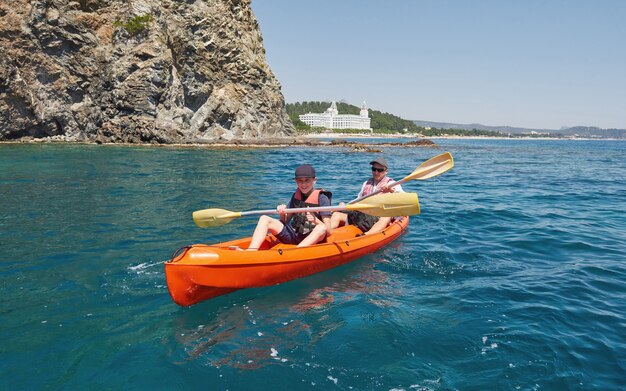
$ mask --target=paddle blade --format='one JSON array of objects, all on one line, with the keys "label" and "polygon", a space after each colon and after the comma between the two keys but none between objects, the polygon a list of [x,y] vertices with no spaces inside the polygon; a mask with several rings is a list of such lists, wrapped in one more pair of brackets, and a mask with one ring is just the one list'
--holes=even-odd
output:
[{"label": "paddle blade", "polygon": [[419,166],[408,176],[402,180],[405,181],[416,179],[417,180],[425,180],[444,173],[454,167],[454,161],[452,156],[449,152],[445,152],[426,161]]},{"label": "paddle blade", "polygon": [[420,208],[417,193],[387,193],[375,195],[355,204],[346,204],[346,210],[358,210],[369,215],[381,217],[390,217],[414,215],[420,213]]},{"label": "paddle blade", "polygon": [[221,209],[206,209],[193,212],[193,219],[196,225],[203,228],[218,227],[227,224],[234,219],[241,216],[241,212],[232,212],[227,210]]}]

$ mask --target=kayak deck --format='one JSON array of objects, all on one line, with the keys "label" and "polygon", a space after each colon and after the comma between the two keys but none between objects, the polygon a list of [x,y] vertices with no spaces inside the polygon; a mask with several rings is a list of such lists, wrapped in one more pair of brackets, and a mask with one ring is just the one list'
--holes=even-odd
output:
[{"label": "kayak deck", "polygon": [[273,235],[268,235],[258,251],[239,251],[248,247],[251,237],[211,245],[197,244],[185,247],[164,264],[168,289],[174,302],[182,306],[188,306],[213,297],[226,294],[239,289],[273,285],[320,272],[346,263],[375,251],[396,239],[408,227],[409,217],[400,217],[381,232],[371,235],[365,235],[356,227],[350,225],[338,228],[323,242],[308,247],[299,247],[278,242]]}]

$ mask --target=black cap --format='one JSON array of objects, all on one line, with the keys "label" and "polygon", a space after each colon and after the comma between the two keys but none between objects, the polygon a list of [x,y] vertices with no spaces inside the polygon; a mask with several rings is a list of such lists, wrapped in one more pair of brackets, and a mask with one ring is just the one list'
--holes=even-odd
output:
[{"label": "black cap", "polygon": [[307,164],[305,164],[296,168],[295,173],[295,178],[316,178],[316,174],[314,169],[311,165]]},{"label": "black cap", "polygon": [[382,166],[386,169],[388,169],[388,164],[386,160],[382,157],[379,157],[370,162],[371,166],[372,165],[375,163],[376,163]]}]

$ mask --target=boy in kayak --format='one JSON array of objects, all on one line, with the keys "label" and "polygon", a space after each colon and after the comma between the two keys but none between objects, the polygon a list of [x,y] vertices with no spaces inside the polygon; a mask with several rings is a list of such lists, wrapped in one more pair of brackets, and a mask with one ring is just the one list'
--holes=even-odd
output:
[{"label": "boy in kayak", "polygon": [[288,208],[295,208],[325,206],[330,206],[332,194],[322,189],[313,189],[316,182],[316,174],[314,168],[310,165],[306,164],[298,167],[295,171],[295,181],[298,187],[292,196],[288,205],[281,204],[276,208],[280,215],[279,220],[265,215],[260,217],[250,243],[248,250],[258,250],[270,231],[280,242],[288,244],[295,244],[301,247],[315,244],[323,240],[330,231],[330,222],[331,212],[287,214],[283,211]]},{"label": "boy in kayak", "polygon": [[[392,219],[391,217],[381,217],[371,216],[359,211],[349,211],[348,213],[336,212],[332,214],[330,226],[332,230],[342,225],[348,224],[355,225],[362,230],[365,235],[373,234],[381,231],[388,226]],[[391,188],[387,185],[393,182],[392,178],[387,177],[388,169],[388,163],[383,157],[379,157],[370,162],[372,173],[372,177],[363,183],[362,187],[357,197],[361,197],[366,196],[380,189],[383,193],[394,192],[404,192],[400,184]]]}]

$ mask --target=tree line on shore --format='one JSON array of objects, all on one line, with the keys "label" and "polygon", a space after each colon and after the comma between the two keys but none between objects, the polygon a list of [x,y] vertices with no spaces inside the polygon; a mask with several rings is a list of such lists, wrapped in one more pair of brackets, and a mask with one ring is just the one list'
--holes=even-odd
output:
[{"label": "tree line on shore", "polygon": [[[371,119],[371,124],[372,132],[383,134],[403,133],[421,135],[426,137],[450,135],[471,136],[503,136],[501,132],[473,129],[474,130],[454,129],[442,129],[418,126],[412,121],[403,119],[395,115],[375,110],[369,109],[369,115]],[[299,115],[310,113],[324,113],[330,106],[332,102],[316,101],[306,101],[286,104],[286,109],[289,116],[296,129],[301,133],[314,133],[327,130],[323,128],[313,128],[299,120]],[[360,107],[343,102],[336,103],[337,109],[340,114],[349,114],[358,115],[360,112]],[[341,133],[362,133],[363,129],[341,129]]]},{"label": "tree line on shore", "polygon": [[[423,137],[452,136],[468,136],[522,138],[532,138],[551,137],[562,138],[581,137],[604,138],[626,138],[626,130],[620,129],[602,129],[587,127],[577,127],[553,132],[533,131],[523,132],[477,129],[441,128],[420,126],[412,121],[403,119],[392,114],[369,109],[369,114],[371,121],[372,134],[412,134]],[[313,128],[299,120],[299,115],[310,113],[324,113],[330,106],[332,102],[318,101],[306,101],[286,104],[286,110],[297,131],[302,134],[328,132],[326,128]],[[343,102],[336,103],[339,114],[359,115],[360,107]],[[338,129],[334,132],[343,133],[363,133],[363,129]]]}]

